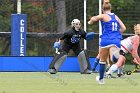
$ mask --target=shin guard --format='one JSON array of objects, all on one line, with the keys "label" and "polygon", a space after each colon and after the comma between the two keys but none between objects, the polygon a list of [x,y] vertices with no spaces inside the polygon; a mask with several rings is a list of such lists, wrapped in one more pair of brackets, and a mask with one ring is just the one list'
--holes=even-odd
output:
[{"label": "shin guard", "polygon": [[60,67],[63,63],[65,60],[67,56],[66,54],[60,53],[62,54],[57,54],[53,59],[49,67],[49,69],[56,69],[54,70],[58,71]]},{"label": "shin guard", "polygon": [[89,58],[87,54],[87,52],[88,51],[84,50],[80,52],[78,56],[78,61],[80,65],[80,72],[83,73],[84,73],[85,70],[89,69],[90,71],[90,67]]}]

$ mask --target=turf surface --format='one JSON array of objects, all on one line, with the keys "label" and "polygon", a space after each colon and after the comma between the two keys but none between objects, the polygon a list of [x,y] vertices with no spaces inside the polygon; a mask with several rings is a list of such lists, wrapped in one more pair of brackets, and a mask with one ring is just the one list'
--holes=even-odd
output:
[{"label": "turf surface", "polygon": [[99,74],[97,73],[93,73],[89,75],[86,75],[78,73],[64,72],[60,72],[54,75],[50,75],[49,73],[45,72],[0,72],[0,93],[135,93],[139,91],[140,89],[140,73],[135,73],[131,75],[125,75],[121,78],[111,79],[105,79],[105,85],[98,85],[98,84],[95,79],[95,75],[96,76]]}]

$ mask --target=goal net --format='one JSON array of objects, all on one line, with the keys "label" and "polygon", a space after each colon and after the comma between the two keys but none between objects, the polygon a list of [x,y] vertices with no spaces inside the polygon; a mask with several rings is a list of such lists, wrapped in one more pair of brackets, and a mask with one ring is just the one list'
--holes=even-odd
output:
[{"label": "goal net", "polygon": [[[93,31],[98,34],[96,34],[94,40],[92,41],[87,42],[87,48],[90,52],[90,56],[94,57],[97,55],[99,46],[99,34],[98,36],[99,30],[99,25],[98,23],[94,25],[90,26],[87,23],[90,18],[91,17],[95,15],[99,14],[99,0],[86,0],[86,21],[84,21],[84,0],[21,0],[21,13],[26,14],[27,14],[27,46],[27,56],[50,56],[54,55],[55,52],[53,48],[53,44],[55,40],[59,38],[62,33],[69,29],[71,22],[74,18],[78,18],[81,21],[83,30],[84,28],[84,22],[87,24],[86,31],[89,32]],[[0,25],[1,23],[0,32],[0,46],[0,55],[10,55],[10,34],[8,33],[2,33],[5,32],[11,32],[11,14],[16,13],[17,9],[17,0],[0,0]],[[127,28],[127,30],[125,33],[129,34],[133,34],[133,25],[137,23],[140,23],[140,10],[139,12],[140,7],[139,4],[140,4],[139,0],[110,0],[113,8],[113,12],[117,14],[125,24]],[[81,43],[82,48],[84,47],[83,40]],[[71,53],[69,54],[73,56],[73,52],[69,52]],[[129,35],[123,35],[126,37]]]}]

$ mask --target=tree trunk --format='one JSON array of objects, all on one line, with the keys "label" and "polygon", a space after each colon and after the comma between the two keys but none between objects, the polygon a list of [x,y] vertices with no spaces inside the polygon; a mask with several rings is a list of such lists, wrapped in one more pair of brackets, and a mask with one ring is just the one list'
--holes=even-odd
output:
[{"label": "tree trunk", "polygon": [[66,15],[65,4],[65,0],[55,0],[56,7],[56,11],[57,23],[57,32],[60,32],[58,33],[62,32],[61,33],[67,31],[66,30]]}]

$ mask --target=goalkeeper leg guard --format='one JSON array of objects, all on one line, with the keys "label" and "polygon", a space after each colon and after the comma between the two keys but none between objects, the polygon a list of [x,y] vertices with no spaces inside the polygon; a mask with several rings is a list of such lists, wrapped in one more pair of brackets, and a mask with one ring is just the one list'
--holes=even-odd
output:
[{"label": "goalkeeper leg guard", "polygon": [[80,70],[81,74],[91,74],[92,71],[89,69],[91,69],[88,57],[87,52],[88,51],[84,50],[80,52],[78,56],[78,61],[80,65]]},{"label": "goalkeeper leg guard", "polygon": [[63,63],[67,56],[66,54],[60,53],[62,54],[57,54],[53,59],[49,67],[49,71],[52,75],[53,74],[57,73],[60,67]]}]

